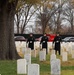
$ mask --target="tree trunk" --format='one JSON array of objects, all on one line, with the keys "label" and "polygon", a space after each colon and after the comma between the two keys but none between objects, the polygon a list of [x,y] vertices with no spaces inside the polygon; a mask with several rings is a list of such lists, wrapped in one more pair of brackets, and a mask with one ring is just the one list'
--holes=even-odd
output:
[{"label": "tree trunk", "polygon": [[59,31],[60,29],[60,17],[61,11],[59,9],[58,13],[57,22],[56,21],[57,26],[56,33],[59,32],[61,31]]},{"label": "tree trunk", "polygon": [[0,60],[11,59],[11,60],[19,58],[19,56],[16,50],[14,38],[14,16],[15,12],[14,14],[15,10],[15,6],[14,8],[13,3],[8,3],[8,1],[6,0],[2,0],[4,1],[0,2]]},{"label": "tree trunk", "polygon": [[18,13],[16,14],[17,18],[17,25],[16,23],[17,29],[17,34],[19,34],[19,22]]},{"label": "tree trunk", "polygon": [[73,30],[73,11],[71,14],[71,34],[73,34],[74,33]]},{"label": "tree trunk", "polygon": [[19,34],[19,21],[17,24],[17,34]]}]

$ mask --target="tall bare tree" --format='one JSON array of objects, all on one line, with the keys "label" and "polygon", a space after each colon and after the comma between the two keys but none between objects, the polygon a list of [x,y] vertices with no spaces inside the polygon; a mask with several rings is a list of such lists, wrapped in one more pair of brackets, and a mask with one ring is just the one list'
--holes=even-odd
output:
[{"label": "tall bare tree", "polygon": [[74,22],[74,9],[72,5],[68,2],[68,7],[67,5],[66,10],[65,8],[63,13],[66,17],[63,18],[63,20],[67,20],[70,24],[70,32],[73,33],[74,29],[73,30]]},{"label": "tall bare tree", "polygon": [[[44,0],[43,3],[43,5],[41,9],[37,15],[36,24],[38,24],[38,27],[39,25],[42,30],[41,34],[42,32],[44,34],[46,30],[46,27],[49,26],[50,27],[49,21],[52,16],[57,9],[53,10],[54,5],[53,7],[52,3],[54,3],[50,0],[45,0],[47,1]],[[54,0],[54,1],[55,1],[56,0]]]},{"label": "tall bare tree", "polygon": [[[74,16],[70,15],[72,16],[68,15],[73,13],[71,13],[69,9],[70,7],[68,3],[70,2],[68,1],[65,2],[64,0],[61,4],[57,4],[59,3],[55,4],[54,10],[56,7],[57,9],[57,10],[53,15],[50,21],[51,27],[52,25],[52,29],[56,34],[56,32],[60,32],[61,33],[62,32],[64,28],[63,29],[64,26],[62,24],[63,21],[66,20],[67,20],[71,23],[73,23],[73,18],[72,17]],[[72,26],[73,29],[73,24],[71,24]],[[67,6],[68,6],[68,7],[67,8]],[[68,23],[68,22],[67,21],[67,23]],[[66,26],[67,26],[67,25],[66,24]],[[70,25],[69,24],[69,26],[70,26]]]},{"label": "tall bare tree", "polygon": [[20,4],[21,8],[22,9],[18,8],[18,7],[20,3],[18,4],[15,16],[15,24],[17,27],[17,33],[24,33],[25,29],[27,26],[27,25],[31,19],[32,17],[32,15],[33,17],[35,13],[40,7],[40,5],[31,4],[27,3],[24,3],[20,2],[24,5],[21,6]]}]

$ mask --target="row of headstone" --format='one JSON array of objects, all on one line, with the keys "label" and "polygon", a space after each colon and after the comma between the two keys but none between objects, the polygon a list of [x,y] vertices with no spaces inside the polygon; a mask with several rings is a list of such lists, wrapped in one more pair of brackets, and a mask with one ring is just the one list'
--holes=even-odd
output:
[{"label": "row of headstone", "polygon": [[27,68],[26,59],[18,59],[17,62],[17,74],[21,74],[34,75],[40,75],[40,68],[39,64],[28,64],[28,66]]},{"label": "row of headstone", "polygon": [[24,59],[21,59],[17,60],[17,74],[22,74],[35,75],[39,75],[39,65],[37,64],[31,64],[31,55],[32,51],[35,51],[33,50],[32,50],[29,48],[22,47],[22,52],[24,55]]},{"label": "row of headstone", "polygon": [[[17,61],[17,74],[22,74],[35,75],[40,75],[40,71],[39,73],[40,69],[40,68],[38,64],[29,64],[28,67],[28,71],[27,73],[26,63],[26,59],[20,59],[18,60]],[[57,75],[55,74],[60,75],[61,71],[60,73],[61,69],[60,71],[60,60],[59,59],[55,59],[51,61],[51,75]]]},{"label": "row of headstone", "polygon": [[72,54],[72,50],[74,50],[74,43],[72,42],[66,42],[68,43],[63,42],[61,45],[61,50],[64,50],[68,52],[68,54]]},{"label": "row of headstone", "polygon": [[[60,60],[56,58],[56,55],[55,55],[55,50],[52,50],[52,52],[51,52],[51,56],[50,56],[51,73],[53,75],[53,74],[57,74],[60,75],[61,72],[60,72],[61,70],[60,70],[60,67],[61,65],[60,65]],[[28,49],[25,49],[25,48],[22,49],[23,52],[24,53],[24,59],[26,59],[26,60],[24,60],[24,63],[26,61],[26,66],[28,64],[28,69],[29,69],[29,68],[32,64],[31,64],[31,50]],[[70,53],[71,52],[71,48],[68,47],[69,49],[65,50],[66,48],[63,49],[62,47],[62,54],[61,55],[62,55],[62,61],[67,61],[68,60],[68,52]],[[44,49],[42,51],[39,52],[39,59],[40,61],[45,61],[46,60],[46,50]],[[25,69],[26,67],[22,68],[25,69],[24,71],[21,71],[21,70],[19,71],[19,69],[17,69],[17,71],[19,73],[20,71],[23,73],[24,73],[24,74],[27,73],[26,71],[26,69]],[[74,52],[72,47],[72,50],[73,52],[72,52],[72,56],[74,58]],[[28,70],[28,75],[32,74],[29,72],[30,70]],[[34,74],[36,75],[36,74],[39,75],[37,74],[38,72],[37,73],[36,72],[35,73],[32,72],[33,74],[32,75],[34,75]],[[20,67],[19,65],[18,68]],[[35,52],[34,52],[35,55]],[[23,64],[23,63],[20,63]],[[67,51],[68,51],[68,52]],[[70,51],[70,52],[69,52]],[[25,65],[24,65],[25,66]],[[29,66],[30,65],[30,66]],[[22,66],[21,66],[22,67]],[[21,69],[21,68],[20,68]]]},{"label": "row of headstone", "polygon": [[62,46],[61,53],[62,57],[62,61],[68,61],[68,57],[69,53],[72,57],[73,59],[74,57],[74,44],[70,43],[66,43],[64,46],[63,48]]},{"label": "row of headstone", "polygon": [[[55,51],[53,50],[51,55],[50,58],[51,70],[51,74],[56,74],[60,75],[60,60],[56,58]],[[67,61],[67,54],[65,51],[62,55],[62,59],[63,61]],[[26,70],[23,72],[26,73]],[[25,59],[24,62],[25,63],[26,63]],[[41,60],[42,61],[45,59]],[[44,53],[43,55],[45,55]],[[66,56],[64,56],[65,54]],[[21,64],[23,64],[22,62]],[[20,67],[22,67],[21,65]],[[65,58],[64,59],[64,57],[65,57]],[[29,65],[30,65],[30,64],[29,63]],[[25,70],[25,67],[24,68]],[[22,72],[22,71],[21,70],[21,72]],[[29,75],[29,72],[28,73]],[[35,73],[34,72],[34,74],[35,74]]]},{"label": "row of headstone", "polygon": [[[27,66],[26,59],[20,59],[18,60],[17,61],[17,74],[22,74],[35,75],[39,75],[40,74],[39,71],[39,65],[37,64],[28,64],[28,73],[27,71],[26,64]],[[56,55],[54,54],[51,55],[51,61],[50,59],[51,63],[51,74],[54,75],[52,74],[56,74],[60,75],[60,70],[61,72],[60,67],[60,60],[58,59],[56,59]]]},{"label": "row of headstone", "polygon": [[[65,42],[67,43],[63,42],[61,45],[61,48],[66,50],[67,52],[68,50],[71,55],[72,51],[70,50],[74,50],[74,43],[72,42]],[[26,42],[22,42],[18,41],[19,42],[15,42],[18,53],[20,50],[20,48],[25,47],[26,49]],[[39,42],[35,42],[34,45],[34,51],[35,49],[40,47],[40,42],[38,41]],[[49,54],[49,50],[52,49],[53,44],[51,43],[53,42],[48,42],[48,52]]]},{"label": "row of headstone", "polygon": [[[68,53],[66,51],[62,51],[61,53],[62,59],[62,61],[68,61]],[[52,50],[51,52],[50,61],[54,59],[56,59],[55,50]]]},{"label": "row of headstone", "polygon": [[15,43],[17,52],[20,52],[23,46],[24,47],[26,48],[26,42],[24,42],[16,41]]},{"label": "row of headstone", "polygon": [[[55,53],[55,51],[53,49],[50,56],[50,60],[51,70],[51,75],[60,75],[61,73],[61,65],[60,62],[61,64],[60,59],[57,59]],[[68,52],[63,50],[62,53],[62,61],[68,61]],[[74,57],[74,51],[71,53],[73,53],[72,56],[73,59]]]},{"label": "row of headstone", "polygon": [[[60,71],[61,71],[60,69],[61,69],[60,66],[62,66],[60,65],[60,59],[57,59],[55,54],[55,50],[52,50],[51,55],[50,55],[51,75],[60,75],[61,73]],[[65,51],[62,52],[62,61],[68,61],[68,53]],[[72,57],[74,57],[74,53],[73,54]],[[74,52],[74,51],[73,52]]]},{"label": "row of headstone", "polygon": [[[31,63],[31,55],[32,53],[33,57],[36,57],[36,52],[35,51],[37,50],[32,50],[29,48],[25,48],[23,47],[22,51],[24,55],[24,57],[27,61],[27,63]],[[43,50],[39,51],[39,60],[41,61],[45,61],[46,59],[46,49],[41,49]]]},{"label": "row of headstone", "polygon": [[[19,42],[15,42],[16,48],[18,53],[19,52],[21,51],[21,49],[26,48],[27,44],[26,46],[26,42],[22,42],[18,41]],[[40,45],[40,42],[35,42],[34,45],[34,50],[35,50],[39,49]],[[52,42],[48,42],[48,47],[47,45],[48,49],[47,47],[48,54],[51,48],[52,50]]]},{"label": "row of headstone", "polygon": [[[63,63],[64,61],[68,61],[68,52],[64,50],[61,51],[61,54]],[[52,50],[51,53],[52,54],[50,58],[53,56],[55,59],[55,50]],[[72,54],[71,55],[73,59],[74,57],[74,50],[72,50]]]}]

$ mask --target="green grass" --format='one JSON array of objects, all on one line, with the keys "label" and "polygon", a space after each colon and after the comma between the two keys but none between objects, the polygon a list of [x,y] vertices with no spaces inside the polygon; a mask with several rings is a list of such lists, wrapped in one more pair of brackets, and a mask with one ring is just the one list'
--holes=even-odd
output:
[{"label": "green grass", "polygon": [[[5,61],[0,60],[0,74],[3,75],[17,75],[17,61],[16,60],[10,61],[12,60],[3,60]],[[36,63],[40,65],[40,75],[51,75],[50,72],[50,57],[51,56],[47,55],[47,61],[41,62],[40,62],[38,57],[36,58],[32,57],[32,63]],[[68,62],[61,62],[61,75],[74,75],[74,61],[73,58],[72,60],[70,56]],[[56,57],[61,59],[61,57],[59,56]],[[67,64],[66,65],[66,63],[67,63]]]},{"label": "green grass", "polygon": [[16,72],[16,68],[17,64],[16,66],[16,61],[11,61],[7,60],[9,61],[5,60],[4,61],[0,61],[0,74],[3,75],[17,75]]}]

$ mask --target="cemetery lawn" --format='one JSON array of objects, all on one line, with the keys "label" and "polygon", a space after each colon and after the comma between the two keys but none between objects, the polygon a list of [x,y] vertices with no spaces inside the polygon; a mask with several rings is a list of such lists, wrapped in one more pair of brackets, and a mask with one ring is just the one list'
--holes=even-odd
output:
[{"label": "cemetery lawn", "polygon": [[[17,61],[15,60],[11,61],[13,60],[0,60],[0,74],[3,75],[17,75]],[[61,75],[74,75],[74,59],[71,58],[71,56],[69,56],[69,60],[66,62],[61,62]],[[36,63],[40,64],[40,75],[51,75],[50,72],[50,60],[49,62],[50,58],[48,54],[47,57],[47,61],[41,62],[39,61],[38,57],[36,58],[32,57],[32,63]],[[61,56],[58,56],[56,57],[61,59]]]}]

